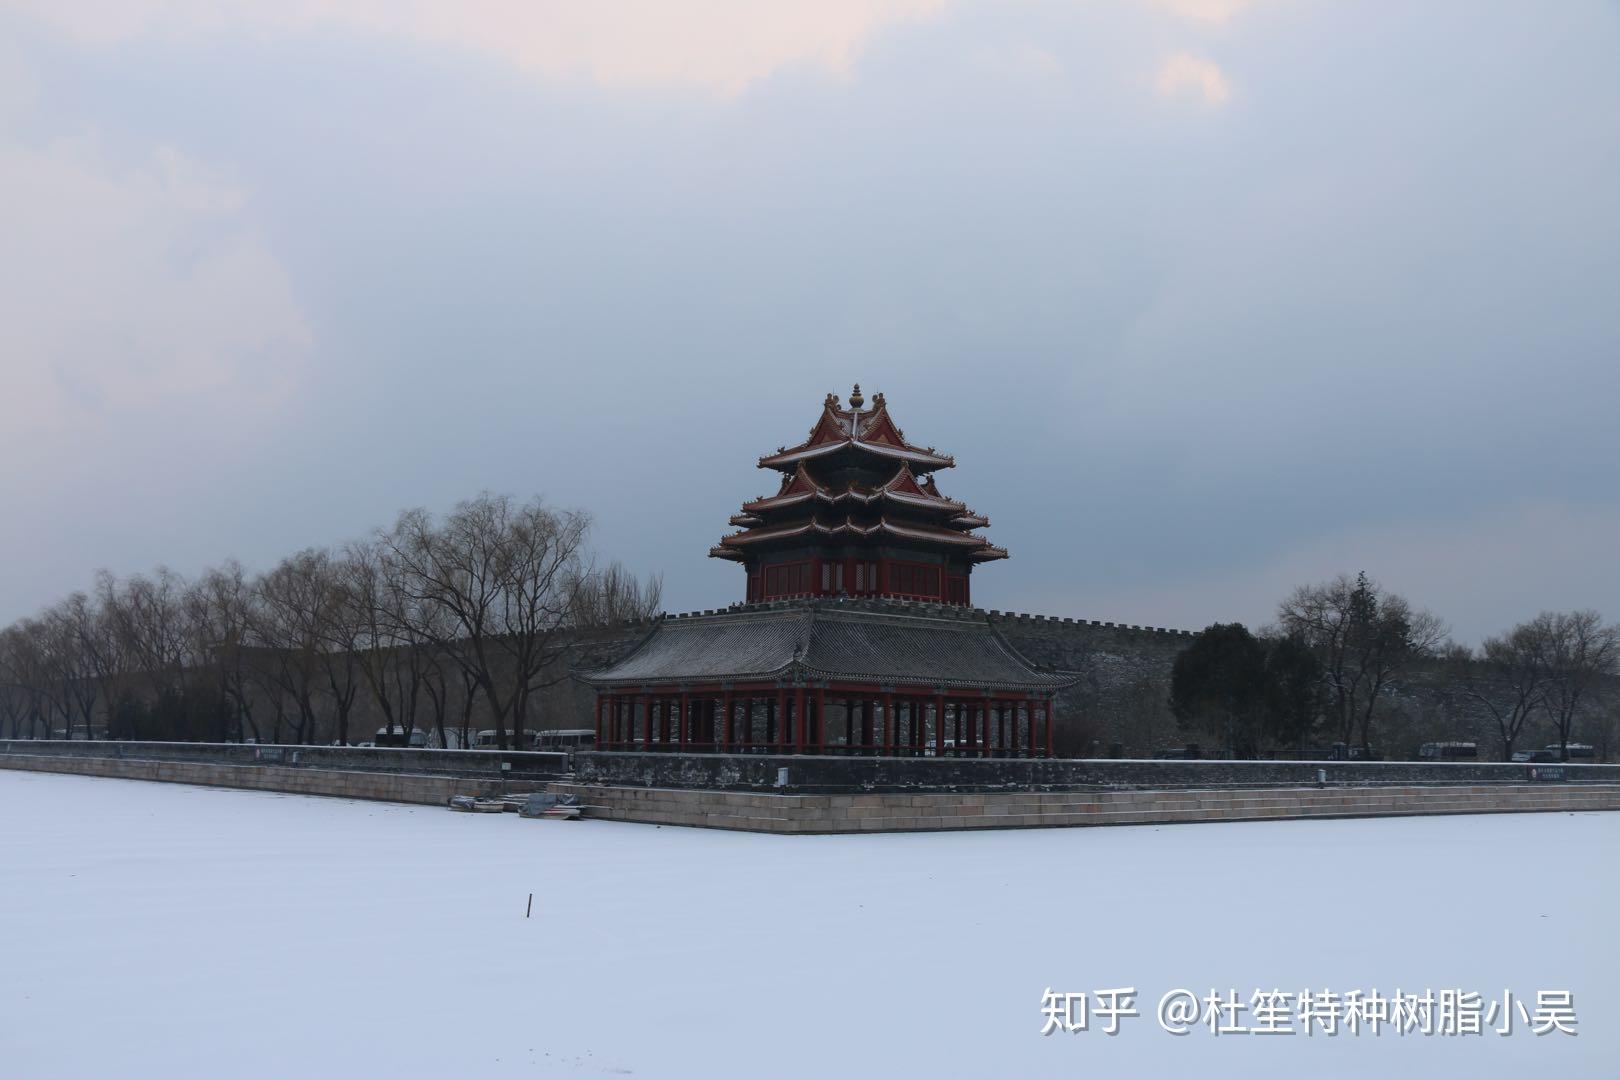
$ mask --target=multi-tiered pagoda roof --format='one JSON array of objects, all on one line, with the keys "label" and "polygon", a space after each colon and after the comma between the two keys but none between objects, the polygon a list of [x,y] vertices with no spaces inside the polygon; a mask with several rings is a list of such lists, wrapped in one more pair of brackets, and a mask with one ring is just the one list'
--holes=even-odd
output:
[{"label": "multi-tiered pagoda roof", "polygon": [[606,669],[584,676],[597,693],[598,747],[623,751],[968,756],[1052,756],[1056,693],[1074,682],[1072,674],[1043,669],[1021,655],[969,601],[968,579],[974,565],[1008,555],[975,532],[989,520],[939,490],[932,473],[955,465],[951,456],[907,442],[879,393],[867,411],[858,384],[845,407],[830,393],[805,442],[760,458],[759,465],[782,473],[778,491],[746,502],[730,522],[739,529],[711,549],[710,555],[743,563],[748,574],[747,604],[694,616],[660,619],[633,650]]},{"label": "multi-tiered pagoda roof", "polygon": [[833,393],[826,397],[821,414],[803,443],[759,458],[759,466],[783,473],[777,493],[748,501],[729,521],[740,530],[723,538],[710,555],[741,562],[748,568],[750,601],[797,595],[888,595],[968,603],[968,572],[978,563],[1007,557],[1007,552],[972,531],[990,524],[987,518],[940,492],[932,472],[956,465],[952,456],[909,443],[890,415],[883,394],[875,394],[869,411],[857,384],[845,409]]}]

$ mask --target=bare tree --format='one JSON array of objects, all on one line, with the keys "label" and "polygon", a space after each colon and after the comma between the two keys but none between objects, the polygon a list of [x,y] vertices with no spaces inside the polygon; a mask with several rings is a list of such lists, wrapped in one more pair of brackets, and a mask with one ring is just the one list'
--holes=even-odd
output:
[{"label": "bare tree", "polygon": [[570,623],[576,626],[603,626],[646,619],[661,610],[662,578],[656,575],[643,582],[616,560],[603,569],[580,573],[570,585]]},{"label": "bare tree", "polygon": [[590,521],[584,513],[552,510],[537,498],[518,505],[510,496],[486,494],[461,504],[441,522],[420,510],[404,513],[384,540],[400,567],[403,599],[443,613],[441,620],[422,620],[421,628],[486,699],[501,749],[522,746],[531,704],[539,691],[569,675],[561,660],[567,629],[594,624],[603,612],[657,598],[657,581],[630,588],[618,567],[596,574],[585,547]]},{"label": "bare tree", "polygon": [[23,714],[28,722],[29,738],[53,738],[55,720],[61,716],[66,729],[70,715],[67,703],[61,694],[61,685],[56,673],[56,665],[51,656],[51,636],[47,627],[41,619],[24,618],[12,626],[9,652],[12,677],[23,698]]},{"label": "bare tree", "polygon": [[41,630],[47,644],[46,657],[60,686],[59,696],[67,711],[65,730],[69,739],[73,738],[75,716],[82,725],[85,740],[94,739],[95,708],[101,696],[107,671],[106,661],[109,651],[103,643],[102,622],[85,594],[77,592],[45,611],[40,620]]},{"label": "bare tree", "polygon": [[220,567],[208,570],[186,593],[190,624],[198,639],[195,649],[199,655],[207,656],[217,681],[217,691],[236,713],[235,737],[240,740],[250,735],[256,743],[263,740],[253,711],[257,701],[253,691],[252,669],[248,659],[259,598],[241,565],[232,559]]},{"label": "bare tree", "polygon": [[1345,575],[1323,584],[1299,587],[1279,606],[1276,634],[1301,640],[1321,658],[1328,693],[1327,710],[1342,743],[1349,744],[1358,738],[1364,754],[1369,752],[1379,698],[1396,685],[1414,661],[1434,654],[1447,636],[1446,624],[1431,613],[1413,610],[1404,597],[1386,591],[1363,572],[1353,579]]},{"label": "bare tree", "polygon": [[329,622],[333,629],[332,644],[348,651],[361,678],[382,715],[388,731],[399,729],[407,738],[414,726],[423,677],[424,651],[414,645],[409,614],[401,592],[399,568],[386,547],[374,539],[347,545],[335,566],[338,591]]},{"label": "bare tree", "polygon": [[293,727],[293,740],[301,743],[316,740],[318,720],[315,699],[321,673],[320,654],[325,645],[318,614],[326,600],[320,595],[326,585],[312,565],[325,557],[320,552],[306,551],[287,558],[253,584],[257,600],[250,625],[257,646],[255,658],[262,676],[293,705],[296,717]]},{"label": "bare tree", "polygon": [[136,575],[120,582],[104,570],[97,577],[97,599],[117,642],[126,670],[143,678],[154,703],[181,698],[183,683],[187,663],[193,659],[194,636],[190,634],[184,602],[185,584],[177,574],[160,566],[151,577]]},{"label": "bare tree", "polygon": [[24,681],[23,656],[27,645],[22,641],[23,633],[19,624],[0,629],[0,735],[9,730],[9,738],[15,739],[22,738],[22,721],[30,715],[32,692]]},{"label": "bare tree", "polygon": [[1544,613],[1536,621],[1542,640],[1541,650],[1548,682],[1542,705],[1559,739],[1560,760],[1568,762],[1572,728],[1581,708],[1604,682],[1613,678],[1620,667],[1620,627],[1606,626],[1596,611],[1585,610],[1567,613]]},{"label": "bare tree", "polygon": [[1545,651],[1549,616],[1544,615],[1515,627],[1505,635],[1486,639],[1477,658],[1464,653],[1454,653],[1454,658],[1463,662],[1458,669],[1458,682],[1465,696],[1482,706],[1494,722],[1500,742],[1502,761],[1510,761],[1519,738],[1538,710],[1544,707],[1550,683],[1550,674]]}]

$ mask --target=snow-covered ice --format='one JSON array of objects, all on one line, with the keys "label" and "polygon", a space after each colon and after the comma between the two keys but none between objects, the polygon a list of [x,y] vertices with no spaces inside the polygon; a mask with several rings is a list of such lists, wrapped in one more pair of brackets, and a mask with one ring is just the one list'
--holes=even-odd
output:
[{"label": "snow-covered ice", "polygon": [[[559,823],[361,802],[0,770],[0,1074],[9,1077],[800,1077],[1351,1076],[1620,1076],[1620,814],[1545,814],[834,837],[781,837],[597,822]],[[1574,991],[1580,1035],[1448,1036],[1167,1035],[1152,1016],[1160,994],[1175,989],[1468,989],[1533,997],[1538,988]],[[1040,1037],[1042,991],[1135,986],[1142,1014],[1111,1039],[1096,1031]]]}]

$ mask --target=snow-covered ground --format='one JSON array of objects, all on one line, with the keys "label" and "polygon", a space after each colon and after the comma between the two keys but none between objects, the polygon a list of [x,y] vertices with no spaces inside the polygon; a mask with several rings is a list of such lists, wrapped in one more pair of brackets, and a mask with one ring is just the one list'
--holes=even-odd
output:
[{"label": "snow-covered ground", "polygon": [[[0,771],[0,1076],[39,1077],[763,1077],[1328,1076],[1620,1076],[1620,814],[1554,814],[837,837],[777,837],[597,822],[561,823],[340,800]],[[1573,990],[1580,1035],[1442,1036],[1167,1035],[1153,1015],[1161,995],[1171,990],[1469,990],[1534,998],[1538,989]],[[1140,1012],[1112,1039],[1096,1030],[1040,1036],[1042,991],[1136,987]]]}]

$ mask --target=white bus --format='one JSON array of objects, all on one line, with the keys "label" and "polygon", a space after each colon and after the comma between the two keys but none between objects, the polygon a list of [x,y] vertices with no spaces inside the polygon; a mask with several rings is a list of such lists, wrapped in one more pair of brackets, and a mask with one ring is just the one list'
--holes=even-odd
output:
[{"label": "white bus", "polygon": [[562,751],[594,748],[596,741],[595,729],[582,728],[578,729],[557,729],[535,731],[533,738],[534,749],[544,751]]}]

